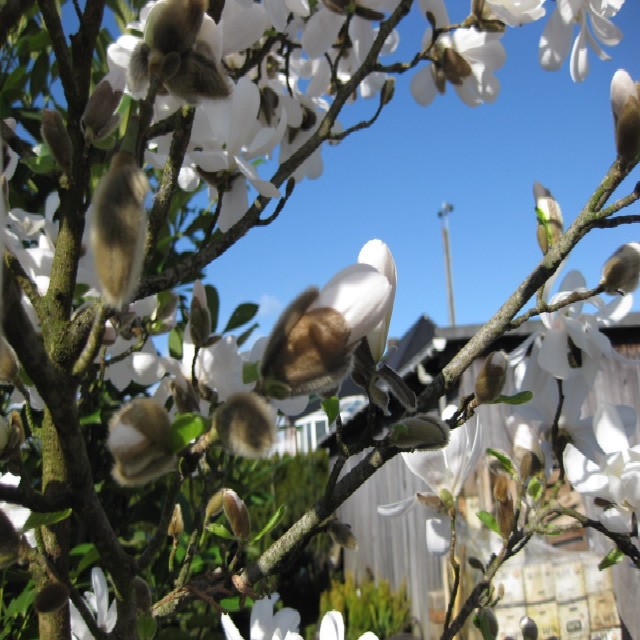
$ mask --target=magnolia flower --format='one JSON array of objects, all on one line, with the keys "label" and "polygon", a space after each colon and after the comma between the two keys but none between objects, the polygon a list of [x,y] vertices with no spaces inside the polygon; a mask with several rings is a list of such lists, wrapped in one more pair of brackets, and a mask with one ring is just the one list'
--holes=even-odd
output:
[{"label": "magnolia flower", "polygon": [[[485,10],[482,17],[485,19],[490,16],[499,20],[510,26],[519,26],[539,19],[545,15],[545,10],[543,6],[545,0],[485,0]],[[485,15],[485,11],[490,15]]]},{"label": "magnolia flower", "polygon": [[[539,314],[544,328],[534,331],[510,356],[511,363],[520,362],[534,342],[538,347],[535,358],[530,366],[538,366],[556,379],[566,380],[577,375],[582,375],[589,386],[593,383],[602,356],[619,359],[607,337],[599,331],[599,324],[609,324],[620,320],[628,313],[632,304],[632,295],[627,295],[605,304],[597,295],[584,302],[580,301],[554,312]],[[586,282],[583,275],[577,271],[570,271],[561,282],[558,292],[550,299],[549,304],[555,304],[565,299],[575,291],[586,290]],[[559,271],[545,285],[542,296],[544,302],[548,301],[550,291]],[[588,303],[596,307],[596,312],[592,314],[583,313],[583,307]],[[576,359],[574,348],[579,351],[579,360]]]},{"label": "magnolia flower", "polygon": [[[24,534],[28,542],[31,546],[35,546],[35,535],[33,530],[24,531],[24,526],[31,513],[29,509],[20,505],[6,502],[0,500],[0,508],[8,518],[16,532],[20,535]],[[21,479],[20,477],[10,473],[5,473],[0,475],[0,485],[4,485],[14,487],[18,487]]]},{"label": "magnolia flower", "polygon": [[369,264],[374,267],[387,278],[392,288],[390,302],[385,316],[377,326],[367,334],[367,341],[374,359],[377,363],[381,359],[386,349],[387,338],[391,317],[392,308],[397,284],[397,275],[396,266],[391,253],[386,244],[380,240],[375,239],[365,243],[358,256],[358,263]]},{"label": "magnolia flower", "polygon": [[[337,611],[333,610],[325,613],[321,622],[319,636],[320,640],[345,640],[345,628],[342,614]],[[372,632],[369,631],[359,636],[358,640],[378,640],[378,637]]]},{"label": "magnolia flower", "polygon": [[593,420],[593,428],[598,447],[586,454],[576,446],[568,444],[564,451],[564,466],[567,479],[579,493],[600,498],[610,504],[598,517],[612,531],[627,533],[631,530],[633,513],[637,514],[640,509],[640,446],[630,446],[629,435],[635,431],[635,411],[632,421],[628,407],[626,415],[613,405],[603,404],[598,410]]},{"label": "magnolia flower", "polygon": [[[279,598],[279,594],[275,593],[270,596],[255,601],[251,611],[249,640],[303,640],[298,633],[300,619],[300,615],[295,609],[284,607],[274,614],[273,607]],[[244,640],[238,629],[228,614],[222,614],[221,621],[226,640]]]},{"label": "magnolia flower", "polygon": [[[102,630],[108,633],[112,631],[115,626],[117,618],[116,599],[109,605],[108,585],[104,573],[101,568],[96,567],[92,569],[91,576],[93,592],[85,592],[84,598],[89,609],[95,614],[97,626]],[[69,602],[70,612],[70,620],[72,637],[76,640],[93,640],[94,637],[89,630],[79,611],[71,601]]]},{"label": "magnolia flower", "polygon": [[351,366],[352,354],[360,340],[378,325],[386,315],[392,303],[392,287],[388,279],[372,266],[365,264],[354,264],[337,273],[320,291],[312,287],[299,295],[284,312],[276,324],[269,338],[261,364],[261,374],[266,384],[268,396],[284,397],[322,391],[336,387],[347,374]]},{"label": "magnolia flower", "polygon": [[[624,4],[624,0],[557,0],[557,5],[542,34],[539,46],[539,61],[545,70],[557,70],[561,67],[571,47],[570,70],[571,77],[574,82],[584,81],[589,71],[587,45],[589,45],[601,60],[609,60],[610,56],[601,49],[598,40],[608,46],[616,46],[622,38],[622,32],[610,21]],[[575,24],[579,25],[579,33],[572,46],[571,41]],[[587,26],[589,20],[593,35]]]},{"label": "magnolia flower", "polygon": [[[475,468],[484,449],[484,434],[480,420],[476,416],[476,420],[468,422],[451,432],[449,442],[443,449],[432,451],[424,451],[401,454],[410,471],[427,483],[427,490],[395,503],[377,506],[380,515],[393,517],[403,515],[420,503],[426,504],[428,510],[426,534],[427,549],[432,553],[443,554],[448,551],[450,539],[450,519],[446,511],[446,504],[450,505],[461,492],[468,476]],[[430,506],[428,502],[439,506]]]}]

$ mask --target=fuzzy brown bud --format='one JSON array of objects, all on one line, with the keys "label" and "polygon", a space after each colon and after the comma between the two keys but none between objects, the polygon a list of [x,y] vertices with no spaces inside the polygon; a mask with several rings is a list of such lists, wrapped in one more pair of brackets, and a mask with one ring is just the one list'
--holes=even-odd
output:
[{"label": "fuzzy brown bud", "polygon": [[171,382],[171,389],[175,405],[178,413],[196,413],[200,410],[198,397],[190,381],[189,382],[181,375]]},{"label": "fuzzy brown bud", "polygon": [[211,316],[208,307],[202,304],[198,297],[194,296],[191,303],[189,321],[189,328],[191,337],[195,346],[200,348],[206,346],[211,330]]},{"label": "fuzzy brown bud", "polygon": [[480,404],[493,402],[501,393],[506,379],[507,361],[506,354],[502,351],[490,353],[486,358],[482,368],[476,379],[475,386],[475,395],[476,399]]},{"label": "fuzzy brown bud", "polygon": [[205,13],[208,7],[208,0],[166,0],[156,4],[148,16],[145,29],[144,40],[151,49],[157,49],[163,53],[176,52],[180,54],[185,53],[194,46],[199,31],[202,25]]},{"label": "fuzzy brown bud", "polygon": [[68,134],[61,114],[55,110],[44,109],[42,113],[41,130],[42,137],[51,150],[53,157],[67,175],[71,172],[72,156],[72,144]]},{"label": "fuzzy brown bud", "polygon": [[150,398],[139,398],[130,402],[113,416],[109,424],[109,434],[107,445],[116,461],[113,471],[114,479],[124,486],[139,486],[156,479],[175,467],[176,459],[171,450],[171,422],[165,409]]},{"label": "fuzzy brown bud", "polygon": [[352,359],[349,341],[350,330],[342,315],[332,308],[318,308],[308,311],[309,306],[319,297],[318,289],[310,288],[298,296],[284,312],[271,332],[261,364],[261,374],[266,380],[273,379],[288,386],[292,395],[315,392],[335,387],[350,370]]},{"label": "fuzzy brown bud", "polygon": [[34,606],[38,613],[51,613],[59,610],[67,604],[70,594],[68,587],[64,584],[60,582],[53,582],[46,585],[35,595]]},{"label": "fuzzy brown bud", "polygon": [[251,529],[250,516],[244,501],[240,498],[236,492],[230,489],[223,490],[223,506],[224,512],[234,535],[242,540],[246,540],[250,537]]},{"label": "fuzzy brown bud", "polygon": [[247,457],[264,457],[269,453],[275,441],[275,416],[273,410],[264,398],[254,393],[242,392],[229,396],[225,402],[217,408],[213,419],[215,428],[223,446],[233,453]]},{"label": "fuzzy brown bud", "polygon": [[109,170],[99,183],[94,196],[94,213],[92,221],[91,240],[96,268],[104,299],[108,304],[118,308],[130,300],[138,284],[144,258],[144,245],[146,237],[147,219],[143,201],[149,190],[149,183],[143,172],[136,166],[134,156],[122,150],[113,156]]},{"label": "fuzzy brown bud", "polygon": [[207,503],[205,514],[205,520],[209,520],[215,517],[221,513],[223,509],[223,500],[224,490],[220,490],[215,493],[211,497]]},{"label": "fuzzy brown bud", "polygon": [[638,287],[640,278],[640,243],[634,242],[620,246],[606,262],[603,268],[600,284],[604,287],[604,291],[611,294],[617,293],[624,295],[632,292]]},{"label": "fuzzy brown bud", "polygon": [[509,484],[510,482],[506,475],[500,474],[496,477],[493,491],[493,495],[496,502],[496,518],[499,530],[504,539],[508,538],[513,528],[515,515],[514,512],[514,506]]},{"label": "fuzzy brown bud", "polygon": [[184,531],[184,523],[181,506],[179,503],[176,503],[174,507],[173,514],[168,527],[167,534],[171,537],[175,539],[179,538]]},{"label": "fuzzy brown bud", "polygon": [[115,90],[108,80],[104,79],[97,84],[88,101],[81,122],[86,141],[90,144],[103,139],[112,133],[117,127],[121,117],[115,112],[123,95],[122,91]]},{"label": "fuzzy brown bud", "polygon": [[132,582],[135,598],[137,611],[142,612],[147,612],[150,610],[152,603],[152,595],[151,590],[147,582],[141,576],[135,576]]},{"label": "fuzzy brown bud", "polygon": [[618,156],[622,164],[626,165],[633,161],[640,151],[640,96],[636,84],[626,71],[618,69],[611,80],[611,103],[614,119],[616,147]]},{"label": "fuzzy brown bud", "polygon": [[327,524],[327,530],[333,541],[345,549],[354,550],[358,549],[358,543],[356,538],[352,532],[351,527],[334,519]]},{"label": "fuzzy brown bud", "polygon": [[451,84],[458,86],[462,85],[463,81],[472,74],[472,69],[470,63],[460,54],[454,48],[446,48],[442,53],[442,58],[441,62],[443,71],[446,78]]},{"label": "fuzzy brown bud", "polygon": [[537,640],[539,634],[537,625],[533,619],[528,616],[524,616],[520,621],[519,625],[522,633],[523,640]]}]

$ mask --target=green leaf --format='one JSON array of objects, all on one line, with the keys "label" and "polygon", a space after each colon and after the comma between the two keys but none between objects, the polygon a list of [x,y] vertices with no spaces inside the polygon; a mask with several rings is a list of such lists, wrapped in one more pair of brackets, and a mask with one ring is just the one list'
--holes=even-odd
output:
[{"label": "green leaf", "polygon": [[328,418],[329,424],[332,424],[337,418],[340,412],[339,399],[337,396],[332,396],[324,400],[321,403],[322,408],[325,412]]},{"label": "green leaf", "polygon": [[538,478],[532,478],[529,483],[527,490],[527,494],[531,497],[537,502],[537,501],[541,500],[544,494],[545,488]]},{"label": "green leaf", "polygon": [[252,538],[251,542],[253,543],[259,540],[276,527],[283,517],[287,509],[286,505],[283,503],[269,519],[263,528]]},{"label": "green leaf", "polygon": [[210,313],[211,321],[211,332],[215,334],[219,318],[219,296],[215,287],[208,284],[204,286],[207,300],[207,306]]},{"label": "green leaf", "polygon": [[259,325],[258,323],[253,323],[250,327],[237,337],[236,343],[239,347],[243,345],[248,339],[253,332]]},{"label": "green leaf", "polygon": [[30,79],[30,88],[33,99],[44,92],[49,71],[49,56],[47,51],[45,50],[38,55],[31,70]]},{"label": "green leaf", "polygon": [[94,140],[93,145],[95,148],[103,150],[112,150],[115,146],[116,141],[116,137],[113,133],[102,139],[98,140]]},{"label": "green leaf", "polygon": [[617,548],[612,548],[600,562],[597,567],[601,570],[603,570],[620,562],[624,556],[624,554],[621,550]]},{"label": "green leaf", "polygon": [[487,455],[491,455],[497,459],[504,470],[513,478],[517,478],[518,474],[514,465],[511,459],[504,453],[491,448],[488,448],[486,451]]},{"label": "green leaf", "polygon": [[169,350],[171,357],[178,359],[182,359],[183,351],[183,341],[184,329],[176,326],[169,333],[168,343],[169,345]]},{"label": "green leaf", "polygon": [[180,451],[193,440],[201,435],[206,430],[208,423],[201,415],[193,413],[186,413],[178,416],[172,425],[171,434],[171,448],[174,453]]},{"label": "green leaf", "polygon": [[220,602],[220,606],[227,611],[232,612],[236,612],[241,610],[244,608],[250,608],[253,604],[253,600],[250,598],[244,598],[244,605],[241,605],[241,601],[240,596],[234,596],[236,597],[223,599]]},{"label": "green leaf", "polygon": [[43,156],[36,156],[27,158],[24,160],[31,171],[40,175],[50,174],[54,172],[56,168],[55,159],[50,155],[45,155]]},{"label": "green leaf", "polygon": [[155,617],[150,614],[143,614],[138,617],[136,621],[138,636],[141,640],[153,640],[157,630],[157,623]]},{"label": "green leaf", "polygon": [[223,332],[227,332],[237,328],[249,322],[254,318],[258,311],[258,305],[254,303],[242,303],[234,310]]},{"label": "green leaf", "polygon": [[100,409],[97,410],[90,414],[80,418],[80,424],[84,426],[89,425],[101,424],[102,422]]},{"label": "green leaf", "polygon": [[496,398],[493,402],[493,404],[503,403],[510,405],[517,405],[524,404],[532,400],[534,394],[530,391],[523,391],[511,396],[507,396],[501,395]]},{"label": "green leaf", "polygon": [[213,534],[217,536],[225,539],[234,540],[235,536],[222,524],[213,523],[208,526],[208,531]]},{"label": "green leaf", "polygon": [[488,512],[484,511],[476,512],[476,515],[478,518],[485,526],[499,535],[502,535],[496,520],[494,516]]},{"label": "green leaf", "polygon": [[40,513],[32,512],[27,519],[23,528],[23,532],[41,526],[48,526],[61,521],[69,517],[72,512],[73,511],[69,508],[62,511],[45,513]]},{"label": "green leaf", "polygon": [[244,362],[242,372],[242,380],[244,384],[248,384],[257,381],[260,375],[259,366],[260,368],[260,361],[256,362]]}]

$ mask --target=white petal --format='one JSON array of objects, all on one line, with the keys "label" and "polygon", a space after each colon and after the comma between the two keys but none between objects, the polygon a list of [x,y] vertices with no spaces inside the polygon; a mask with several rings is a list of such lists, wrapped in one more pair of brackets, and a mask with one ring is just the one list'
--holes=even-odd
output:
[{"label": "white petal", "polygon": [[313,14],[306,24],[304,32],[301,41],[302,47],[306,51],[310,58],[316,58],[321,56],[328,51],[336,40],[339,32],[345,20],[345,16],[334,13],[322,7],[314,14]]},{"label": "white petal", "polygon": [[344,640],[345,635],[343,618],[341,613],[337,611],[328,611],[322,618],[319,635],[320,640]]},{"label": "white petal", "polygon": [[228,614],[222,614],[221,619],[222,626],[227,640],[243,640],[243,639],[239,631]]},{"label": "white petal", "polygon": [[571,23],[568,24],[563,21],[557,9],[552,14],[543,31],[539,45],[539,60],[542,67],[547,70],[558,70],[567,56],[570,50],[572,33],[573,29]]},{"label": "white petal", "polygon": [[567,335],[565,331],[557,331],[551,330],[546,333],[542,342],[538,356],[538,363],[542,368],[550,373],[557,378],[562,379],[566,379],[571,376],[572,371],[569,365],[567,354],[568,345],[567,340]]},{"label": "white petal", "polygon": [[252,3],[247,7],[240,6],[237,2],[229,1],[225,2],[220,24],[223,28],[223,55],[237,52],[249,48],[261,38],[269,23],[265,8],[261,5]]},{"label": "white petal", "polygon": [[580,29],[580,31],[573,45],[570,62],[570,71],[571,77],[574,82],[582,82],[586,77],[589,71],[587,44],[586,43],[586,26]]},{"label": "white petal", "polygon": [[435,555],[443,555],[447,553],[450,547],[451,531],[451,522],[449,516],[443,516],[439,518],[429,518],[426,522],[426,542],[427,550]]},{"label": "white petal", "polygon": [[630,447],[624,425],[615,406],[610,404],[601,404],[598,409],[593,419],[593,428],[599,445],[606,454],[610,454],[626,450]]},{"label": "white petal", "polygon": [[593,462],[589,460],[572,444],[568,444],[565,448],[563,457],[564,461],[564,466],[567,478],[577,492],[587,495],[594,495],[604,497],[608,495],[608,477],[601,472],[600,467]]},{"label": "white petal", "polygon": [[398,502],[386,504],[387,505],[378,505],[377,510],[378,514],[387,517],[398,517],[404,515],[413,509],[418,504],[416,496],[411,496]]},{"label": "white petal", "polygon": [[96,599],[96,603],[97,623],[100,628],[105,628],[109,603],[108,602],[108,587],[104,573],[101,568],[96,567],[92,569],[91,575],[93,588]]},{"label": "white petal", "polygon": [[222,196],[222,203],[218,226],[221,232],[225,233],[245,215],[248,205],[248,197],[246,183],[244,177],[234,179],[230,192],[226,190]]},{"label": "white petal", "polygon": [[430,66],[427,65],[418,70],[411,79],[410,86],[410,90],[412,95],[418,104],[422,106],[428,106],[435,98],[438,92],[435,84]]}]

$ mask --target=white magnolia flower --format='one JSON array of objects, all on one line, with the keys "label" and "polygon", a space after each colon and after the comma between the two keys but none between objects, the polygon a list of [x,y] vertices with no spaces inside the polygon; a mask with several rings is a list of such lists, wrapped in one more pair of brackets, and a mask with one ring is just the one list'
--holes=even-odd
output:
[{"label": "white magnolia flower", "polygon": [[[542,34],[539,46],[539,59],[542,67],[548,70],[560,69],[571,48],[570,73],[574,82],[579,82],[585,79],[589,71],[587,45],[589,45],[601,60],[609,60],[610,56],[601,49],[599,42],[609,46],[616,46],[622,38],[621,30],[610,21],[624,4],[624,0],[557,0],[557,5]],[[575,24],[579,26],[578,35],[571,46]]]},{"label": "white magnolia flower", "polygon": [[539,19],[545,15],[544,4],[545,0],[485,0],[485,6],[489,11],[492,16],[510,26],[519,26]]},{"label": "white magnolia flower", "polygon": [[[598,295],[586,301],[577,302],[554,312],[540,314],[544,328],[535,331],[511,354],[510,359],[513,364],[520,362],[533,342],[538,346],[535,357],[529,366],[538,366],[547,373],[558,379],[564,380],[581,375],[590,387],[598,370],[602,356],[623,360],[615,351],[607,337],[599,331],[599,324],[607,325],[620,320],[628,313],[632,305],[632,296],[629,294],[605,304]],[[558,292],[549,300],[550,304],[555,304],[564,300],[574,292],[586,290],[586,282],[583,275],[578,271],[569,271],[561,283]],[[542,298],[546,302],[559,271],[545,285]],[[574,346],[580,351],[580,362],[576,361],[570,352]],[[596,309],[595,313],[588,314],[583,311],[586,304],[592,304]]]},{"label": "white magnolia flower", "polygon": [[371,265],[387,278],[392,288],[390,301],[385,315],[379,324],[367,334],[367,340],[375,362],[379,362],[386,349],[387,338],[397,283],[397,275],[396,266],[388,246],[380,240],[375,239],[365,243],[358,256],[358,262]]},{"label": "white magnolia flower", "polygon": [[[418,495],[426,497],[448,498],[447,494],[455,499],[461,493],[468,475],[474,470],[485,447],[483,430],[478,415],[475,420],[470,421],[451,432],[449,442],[443,449],[432,451],[421,451],[401,454],[404,460],[410,470],[427,484],[427,491],[392,504],[377,506],[379,515],[395,517],[405,514],[419,503]],[[428,551],[442,555],[448,551],[450,540],[450,517],[435,507],[427,507],[428,512],[426,537]]]},{"label": "white magnolia flower", "polygon": [[[106,632],[112,631],[115,626],[117,619],[116,599],[109,605],[108,585],[104,573],[101,568],[96,567],[92,569],[91,576],[93,592],[85,592],[84,597],[87,605],[91,611],[95,614],[97,627]],[[93,640],[94,637],[89,630],[79,611],[71,601],[69,602],[70,612],[71,633],[74,640]]]},{"label": "white magnolia flower", "polygon": [[[476,31],[475,29],[457,29],[451,34],[443,34],[438,37],[435,47],[442,52],[450,48],[455,50],[469,66],[470,72],[466,77],[458,77],[453,85],[460,99],[471,108],[487,102],[494,102],[500,90],[500,84],[493,72],[504,64],[506,57],[505,51],[499,40],[502,34]],[[410,90],[415,100],[422,106],[427,106],[434,100],[439,91],[443,91],[442,80],[438,79],[443,72],[441,68],[433,63],[421,68],[413,77],[410,84]],[[427,47],[431,40],[431,31],[429,27],[423,37],[423,47]]]},{"label": "white magnolia flower", "polygon": [[[251,612],[249,640],[303,640],[298,632],[300,620],[300,615],[295,609],[284,607],[274,614],[273,607],[279,598],[279,594],[275,593],[270,596],[255,601]],[[245,640],[228,614],[222,614],[221,621],[226,640]]]},{"label": "white magnolia flower", "polygon": [[[319,636],[320,640],[344,640],[345,636],[345,628],[342,614],[337,611],[333,610],[326,613],[323,617],[320,627]],[[357,640],[378,640],[378,637],[372,632],[368,631],[361,635]]]},{"label": "white magnolia flower", "polygon": [[613,504],[599,515],[599,519],[611,530],[627,533],[631,530],[632,514],[640,509],[640,446],[630,446],[629,434],[635,432],[635,411],[631,421],[630,408],[626,408],[626,415],[616,406],[604,404],[598,410],[593,420],[593,428],[599,451],[595,450],[586,455],[571,443],[564,450],[564,465],[567,478],[577,492],[585,495],[598,497]]}]

